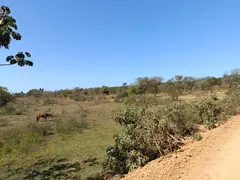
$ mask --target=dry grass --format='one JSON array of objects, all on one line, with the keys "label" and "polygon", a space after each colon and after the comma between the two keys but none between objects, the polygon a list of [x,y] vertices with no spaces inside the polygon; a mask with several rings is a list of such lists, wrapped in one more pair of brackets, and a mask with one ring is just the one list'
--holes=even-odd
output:
[{"label": "dry grass", "polygon": [[[123,107],[123,105],[109,102],[104,103],[84,102],[77,102],[67,99],[62,99],[57,101],[35,100],[23,98],[18,100],[14,106],[16,110],[27,109],[26,113],[22,115],[13,115],[1,116],[0,123],[0,131],[6,135],[3,142],[3,136],[0,137],[0,142],[4,143],[4,147],[7,147],[0,157],[0,169],[4,169],[8,165],[12,172],[7,173],[4,178],[11,174],[14,178],[14,171],[19,168],[27,169],[38,159],[50,159],[56,157],[66,158],[70,161],[78,161],[82,167],[80,171],[75,173],[85,179],[90,176],[93,176],[101,172],[102,168],[102,164],[101,164],[106,157],[105,153],[107,146],[113,142],[113,135],[118,132],[119,128],[117,124],[114,123],[112,119],[117,111],[120,111]],[[49,128],[53,131],[49,135],[33,138],[29,138],[33,136],[22,136],[24,135],[29,124],[38,125]],[[51,112],[56,117],[51,117],[45,122],[42,118],[37,124],[36,119],[36,114],[45,111]],[[84,163],[84,161],[89,158],[97,158],[96,162],[92,163]],[[20,143],[23,147],[22,148],[18,147]],[[22,170],[19,174],[24,173]]]},{"label": "dry grass", "polygon": [[[49,118],[45,123],[42,119],[37,124],[48,129],[52,132],[41,137],[41,127],[40,130],[40,136],[36,136],[37,140],[28,138],[32,136],[25,137],[27,143],[22,142],[23,148],[24,150],[19,149],[12,151],[2,154],[0,158],[0,178],[6,179],[7,176],[14,178],[15,176],[19,177],[23,176],[27,169],[35,163],[43,159],[60,158],[65,158],[69,161],[78,161],[81,165],[81,170],[75,173],[75,175],[84,179],[94,176],[102,171],[102,163],[106,158],[106,148],[114,142],[113,135],[119,132],[119,128],[118,124],[114,123],[113,118],[118,112],[122,111],[125,106],[124,104],[113,102],[113,99],[108,99],[103,101],[83,102],[77,102],[68,98],[58,99],[41,99],[19,98],[15,104],[13,105],[17,112],[10,115],[0,116],[0,133],[13,133],[17,143],[22,132],[25,131],[29,124],[36,124],[36,114],[40,112],[50,112],[55,116]],[[197,99],[197,95],[195,94],[181,96],[180,99],[184,101],[193,101]],[[217,94],[220,98],[225,96],[223,91]],[[162,94],[156,97],[163,99],[168,97]],[[94,158],[95,162],[86,162],[90,158]],[[5,167],[9,165],[10,171],[6,171]],[[3,141],[1,136],[0,138],[0,142]],[[20,142],[25,139],[20,138]],[[8,139],[5,137],[6,143]],[[154,106],[151,108],[158,108]]]}]

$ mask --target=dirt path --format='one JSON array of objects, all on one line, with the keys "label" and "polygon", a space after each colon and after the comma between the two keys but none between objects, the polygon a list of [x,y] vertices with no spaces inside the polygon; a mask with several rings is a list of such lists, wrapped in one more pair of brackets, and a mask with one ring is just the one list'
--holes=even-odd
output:
[{"label": "dirt path", "polygon": [[203,135],[203,139],[200,141],[189,141],[180,151],[171,154],[163,158],[157,159],[149,163],[145,166],[134,171],[130,173],[124,178],[121,180],[175,180],[177,179],[184,180],[240,180],[240,116],[236,116],[227,121],[224,125],[210,131],[206,131]]}]

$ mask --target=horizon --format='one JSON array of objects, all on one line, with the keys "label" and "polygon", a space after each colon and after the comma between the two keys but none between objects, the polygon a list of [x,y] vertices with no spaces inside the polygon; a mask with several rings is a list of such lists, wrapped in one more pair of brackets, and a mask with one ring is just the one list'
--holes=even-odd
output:
[{"label": "horizon", "polygon": [[2,48],[0,63],[4,63],[7,56],[22,51],[29,51],[32,55],[33,67],[22,67],[14,66],[0,67],[0,82],[0,86],[5,86],[12,92],[26,92],[32,89],[43,88],[48,91],[53,91],[63,89],[72,89],[76,87],[84,88],[108,86],[121,86],[124,82],[128,84],[132,83],[139,77],[148,77],[159,76],[167,80],[177,75],[197,77],[204,77],[209,76],[220,77],[227,72],[240,67],[239,59],[240,55],[239,49],[240,43],[240,26],[238,21],[240,14],[238,9],[240,2],[235,0],[230,1],[224,0],[220,2],[216,0],[210,2],[206,0],[199,2],[193,2],[189,0],[181,1],[174,0],[166,2],[160,2],[156,0],[148,1],[144,0],[140,2],[135,0],[130,2],[125,0],[114,2],[107,0],[100,1],[94,0],[85,2],[74,0],[70,3],[66,1],[52,1],[48,3],[27,0],[21,3],[17,3],[12,0],[3,0],[2,5],[8,6],[11,10],[11,15],[17,20],[18,32],[23,36],[21,41],[12,41],[8,50]]},{"label": "horizon", "polygon": [[[3,86],[1,87],[7,88],[10,93],[21,93],[21,92],[25,93],[25,94],[31,90],[36,89],[38,90],[42,88],[44,92],[54,92],[64,90],[73,90],[75,88],[87,89],[94,88],[101,88],[106,85],[101,85],[103,86],[88,87],[82,88],[84,87],[77,87],[67,88],[66,86],[66,88],[50,90],[46,89],[43,87],[36,88],[30,89],[29,89],[26,91],[20,91],[14,92],[10,91],[7,87]],[[197,80],[201,79],[202,78],[212,77],[215,78],[223,78],[224,74],[231,75],[231,73],[226,72],[221,76],[209,76],[197,77],[191,76],[190,77],[194,78]],[[150,78],[155,77],[159,77],[163,78],[163,79],[162,83],[166,83],[172,78],[173,78],[175,77],[171,77],[170,79],[164,79],[163,77],[159,76],[152,76],[150,77],[146,76],[144,77]],[[134,82],[127,83],[127,86],[135,85],[137,78],[136,78]],[[106,86],[110,88],[113,87],[120,87],[125,83],[127,82],[125,82],[120,85],[110,86]],[[231,69],[234,70],[240,70],[239,68],[234,68],[236,69]],[[184,76],[182,74],[181,76],[185,77],[189,77],[190,76]],[[141,78],[145,78],[143,77],[138,77]],[[177,76],[181,74],[179,74],[175,76]]]}]

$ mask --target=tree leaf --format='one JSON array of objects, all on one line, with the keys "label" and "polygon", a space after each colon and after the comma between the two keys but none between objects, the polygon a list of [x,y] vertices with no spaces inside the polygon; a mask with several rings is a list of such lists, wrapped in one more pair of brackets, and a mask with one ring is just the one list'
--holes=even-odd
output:
[{"label": "tree leaf", "polygon": [[18,62],[14,59],[12,59],[11,61],[10,59],[10,64],[16,64]]},{"label": "tree leaf", "polygon": [[31,57],[31,54],[27,52],[25,52],[25,54],[27,57]]}]

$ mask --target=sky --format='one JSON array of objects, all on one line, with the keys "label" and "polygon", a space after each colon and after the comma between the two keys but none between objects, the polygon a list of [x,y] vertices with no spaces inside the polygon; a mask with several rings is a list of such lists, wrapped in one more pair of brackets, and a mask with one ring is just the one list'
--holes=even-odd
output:
[{"label": "sky", "polygon": [[53,0],[49,1],[45,0],[1,0],[1,4],[8,6],[11,10],[11,14],[17,21],[18,31],[23,36],[21,41],[12,41],[9,50],[1,48],[0,63],[5,63],[6,56],[22,51],[27,51],[31,53],[31,59],[34,63],[34,67],[26,67],[10,66],[0,67],[0,86],[5,86],[12,92],[26,92],[31,89],[40,88],[47,90],[55,90],[78,87],[82,88],[108,86],[120,86],[125,82],[132,83],[139,77],[145,77],[160,76],[167,80],[177,75],[200,77],[209,76],[219,77],[233,69],[240,67],[240,10],[240,0],[167,0],[90,0]]}]

